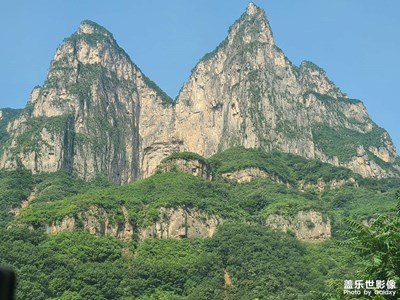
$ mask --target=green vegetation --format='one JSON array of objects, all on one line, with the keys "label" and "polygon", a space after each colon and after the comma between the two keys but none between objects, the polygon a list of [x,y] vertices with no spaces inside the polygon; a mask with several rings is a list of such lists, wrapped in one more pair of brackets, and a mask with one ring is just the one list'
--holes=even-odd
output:
[{"label": "green vegetation", "polygon": [[232,148],[217,154],[210,158],[209,161],[215,173],[218,174],[235,171],[246,168],[256,167],[265,171],[269,174],[277,177],[283,181],[289,183],[295,187],[301,179],[311,183],[316,183],[319,177],[328,182],[334,179],[339,179],[358,178],[358,175],[345,168],[335,167],[329,164],[314,160],[308,160],[302,157],[287,153],[273,152],[266,152],[260,149],[248,149],[242,147]]},{"label": "green vegetation", "polygon": [[207,166],[209,166],[209,164],[207,160],[199,154],[191,152],[175,152],[162,160],[162,162],[166,162],[177,159],[190,160],[196,160],[206,165]]},{"label": "green vegetation", "polygon": [[351,270],[348,258],[350,254],[329,243],[314,245],[306,245],[289,236],[276,232],[271,232],[258,225],[232,225],[221,226],[213,237],[208,239],[151,239],[143,241],[134,249],[129,249],[118,239],[106,236],[98,237],[81,231],[67,232],[49,236],[38,230],[34,231],[17,228],[10,230],[0,230],[0,265],[13,265],[19,278],[17,293],[18,299],[144,299],[222,299],[225,295],[231,299],[319,299],[312,292],[316,285],[323,290],[325,278],[338,278],[351,276]]},{"label": "green vegetation", "polygon": [[380,214],[367,225],[363,223],[350,218],[345,220],[349,228],[345,233],[348,238],[347,240],[338,243],[352,250],[358,255],[364,258],[365,273],[376,278],[385,278],[393,280],[397,283],[400,279],[400,245],[399,241],[400,235],[400,192],[396,192],[396,197],[398,202],[396,208],[391,214]]},{"label": "green vegetation", "polygon": [[162,104],[167,106],[170,105],[174,105],[174,100],[169,96],[154,82],[146,76],[145,77],[144,73],[142,77],[145,83],[150,89],[154,90],[161,99]]},{"label": "green vegetation", "polygon": [[92,27],[93,29],[93,33],[85,33],[79,32],[81,33],[75,33],[68,38],[65,39],[64,42],[69,42],[76,43],[77,41],[84,40],[91,46],[96,46],[97,43],[105,41],[113,44],[116,45],[116,43],[113,37],[113,36],[107,29],[100,25],[92,21],[88,20],[85,20],[80,23],[83,25],[88,25]]},{"label": "green vegetation", "polygon": [[107,187],[112,185],[105,178],[98,178],[90,182],[86,182],[73,175],[61,171],[54,173],[46,173],[34,175],[29,171],[25,169],[18,169],[13,171],[0,170],[0,227],[5,227],[13,218],[15,214],[12,211],[20,208],[21,202],[28,199],[29,195],[37,203],[45,202],[62,199],[66,197],[96,189]]},{"label": "green vegetation", "polygon": [[325,70],[314,63],[310,61],[304,60],[306,61],[302,61],[300,67],[312,69],[316,70],[323,74],[326,74],[326,71]]},{"label": "green vegetation", "polygon": [[313,128],[313,134],[316,145],[326,154],[331,157],[336,156],[342,161],[349,161],[352,157],[357,155],[355,145],[363,145],[365,150],[371,146],[379,148],[380,146],[384,146],[383,135],[386,131],[379,127],[375,126],[371,131],[364,133],[342,127],[336,128],[332,128],[325,125],[321,124]]},{"label": "green vegetation", "polygon": [[54,173],[44,173],[36,175],[33,178],[35,186],[35,203],[41,202],[45,202],[62,199],[71,196],[87,192],[94,189],[109,187],[113,185],[105,178],[99,177],[94,180],[88,182],[83,180],[79,178],[74,175],[61,171]]},{"label": "green vegetation", "polygon": [[4,109],[0,109],[1,113],[0,124],[0,145],[1,145],[8,139],[9,135],[6,129],[9,122],[20,114],[24,110],[20,109],[2,108]]},{"label": "green vegetation", "polygon": [[[71,92],[78,95],[82,103],[89,104],[90,94],[90,88],[93,82],[97,80],[106,87],[114,86],[117,82],[130,88],[131,82],[125,82],[114,73],[98,64],[79,64],[79,71],[81,80],[77,83],[69,87],[70,91]],[[68,38],[63,41],[75,44],[81,41],[84,41],[92,47],[96,47],[98,43],[103,43],[110,44],[117,52],[126,57],[135,68],[141,72],[141,71],[131,60],[128,54],[118,45],[113,36],[108,30],[94,22],[89,20],[85,20],[80,24],[85,24],[89,25],[94,29],[94,33],[86,33],[76,32]],[[147,86],[155,91],[160,98],[163,105],[173,105],[174,101],[155,83],[143,74],[143,80]],[[56,84],[56,82],[51,82],[51,78],[46,81],[47,86]]]},{"label": "green vegetation", "polygon": [[112,35],[106,28],[93,21],[89,20],[84,20],[80,23],[83,25],[87,25],[91,26],[94,30],[95,33],[100,33],[106,35]]},{"label": "green vegetation", "polygon": [[44,143],[41,137],[41,132],[45,129],[51,134],[59,135],[63,133],[67,125],[70,115],[67,114],[65,115],[50,117],[43,117],[31,118],[24,124],[27,128],[22,134],[17,137],[17,148],[15,148],[14,152],[20,152],[27,153],[33,151],[38,151],[40,147]]},{"label": "green vegetation", "polygon": [[[256,37],[260,34],[260,30],[263,26],[262,22],[268,22],[265,16],[265,12],[260,8],[257,9],[262,13],[254,16],[250,17],[245,13],[237,20],[236,20],[234,24],[230,26],[228,32],[231,36],[232,31],[237,28],[237,31],[234,37],[233,45],[237,48],[243,48],[243,53],[251,52],[264,44],[257,41],[252,42],[248,43],[244,43],[243,37],[247,34],[249,34]],[[219,50],[224,48],[228,43],[228,36],[212,51],[207,53],[203,56],[192,70],[191,73],[193,73],[199,63],[212,59]]]},{"label": "green vegetation", "polygon": [[333,104],[339,102],[347,103],[356,104],[362,103],[362,101],[357,99],[345,98],[334,98],[326,94],[321,94],[314,91],[309,91],[303,95],[305,98],[309,95],[311,94],[316,96],[318,100],[319,100],[325,103],[326,104]]},{"label": "green vegetation", "polygon": [[[87,182],[63,172],[35,175],[25,170],[3,171],[0,175],[0,209],[7,212],[34,192],[35,198],[20,214],[16,221],[7,213],[0,215],[2,228],[11,225],[10,230],[0,229],[0,264],[14,267],[19,278],[18,299],[142,299],[240,299],[328,299],[342,294],[343,280],[364,278],[368,274],[386,277],[380,273],[368,273],[363,258],[353,256],[354,249],[343,245],[358,245],[357,234],[350,242],[336,243],[346,239],[346,218],[351,217],[355,225],[364,220],[376,220],[371,228],[377,235],[373,242],[390,249],[394,254],[398,252],[396,241],[398,226],[391,217],[379,218],[378,214],[389,214],[397,204],[393,194],[400,185],[399,179],[374,180],[357,178],[351,171],[292,155],[280,153],[267,153],[259,149],[233,148],[218,154],[207,160],[196,154],[188,152],[173,154],[166,161],[176,159],[196,159],[208,164],[216,176],[213,181],[175,171],[156,174],[146,179],[122,186],[113,185],[101,178]],[[126,220],[121,207],[127,208],[130,222],[136,232],[160,219],[160,207],[194,209],[219,216],[225,221],[211,238],[156,239],[139,240],[137,233],[133,235],[133,240],[124,242],[111,236],[94,236],[83,230],[83,226],[77,217],[75,231],[49,235],[43,232],[44,224],[88,212],[94,206],[105,210],[111,224],[123,224]],[[300,242],[294,238],[293,232],[284,233],[267,229],[264,222],[269,214],[279,214],[291,218],[301,211],[314,210],[322,212],[325,219],[331,220],[333,240],[317,243]],[[278,183],[268,178],[257,178],[242,184],[223,180],[219,175],[225,172],[238,170],[247,167],[257,167],[292,185]],[[355,177],[361,187],[350,185],[318,191],[311,186],[301,193],[296,184],[300,179],[316,184],[318,177],[328,181],[334,179],[346,179]],[[378,258],[367,261],[386,262],[384,270],[399,270],[385,256],[386,251],[383,247]],[[306,221],[306,226],[311,229],[318,225],[311,219]],[[395,242],[385,245],[386,236]],[[35,230],[27,230],[23,224],[33,226]],[[388,236],[379,229],[392,230]],[[105,222],[98,216],[100,224]]]},{"label": "green vegetation", "polygon": [[224,48],[227,44],[228,40],[226,37],[213,51],[207,53],[203,56],[192,70],[191,73],[196,69],[197,65],[201,62],[206,61],[214,57],[219,50]]},{"label": "green vegetation", "polygon": [[20,206],[21,201],[25,200],[30,194],[33,188],[33,180],[32,175],[29,171],[22,169],[12,171],[6,171],[0,170],[0,227],[4,228],[8,222],[9,222],[13,219],[13,215],[12,210]]},{"label": "green vegetation", "polygon": [[63,41],[66,42],[71,42],[75,43],[81,40],[82,40],[86,41],[89,45],[93,47],[97,45],[98,42],[109,42],[114,40],[109,36],[105,35],[101,33],[94,33],[90,34],[82,33],[75,33],[68,38]]},{"label": "green vegetation", "polygon": [[38,202],[32,203],[29,208],[22,211],[19,220],[20,222],[31,223],[38,225],[50,222],[54,220],[60,220],[66,216],[75,216],[80,212],[84,212],[94,205],[104,208],[112,215],[114,215],[118,218],[122,218],[121,206],[125,206],[128,209],[131,221],[138,226],[145,224],[152,224],[158,217],[158,209],[161,207],[174,207],[197,208],[210,213],[218,213],[227,218],[234,218],[233,209],[228,205],[229,197],[227,187],[222,183],[209,181],[183,173],[173,172],[157,174],[144,180],[136,182],[132,184],[121,186],[115,186],[105,189],[95,189],[90,192],[70,197],[58,199],[56,201]]}]

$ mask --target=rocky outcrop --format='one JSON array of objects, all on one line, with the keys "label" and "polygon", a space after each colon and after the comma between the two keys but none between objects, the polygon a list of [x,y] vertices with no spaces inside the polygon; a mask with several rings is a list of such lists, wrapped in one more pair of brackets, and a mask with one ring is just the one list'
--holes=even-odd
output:
[{"label": "rocky outcrop", "polygon": [[75,218],[71,217],[65,217],[60,221],[54,221],[50,223],[52,224],[46,224],[45,227],[45,232],[48,234],[54,234],[66,231],[73,231],[76,227],[75,222]]},{"label": "rocky outcrop", "polygon": [[206,179],[211,180],[212,178],[212,174],[210,168],[203,162],[199,160],[193,159],[182,159],[172,159],[164,161],[158,166],[158,170],[162,172],[169,172],[174,170],[193,175],[193,176],[202,177]]},{"label": "rocky outcrop", "polygon": [[301,84],[303,93],[307,93],[311,91],[321,94],[327,95],[336,98],[347,98],[347,96],[337,88],[333,82],[329,80],[327,76],[325,71],[313,63],[308,61],[303,61],[300,66],[299,71],[299,80]]},{"label": "rocky outcrop", "polygon": [[103,208],[96,206],[91,206],[88,210],[81,212],[75,217],[67,216],[59,221],[55,221],[45,225],[45,229],[46,233],[53,234],[66,231],[71,231],[78,228],[82,228],[92,234],[97,235],[107,235],[116,237],[124,241],[131,240],[134,233],[134,228],[130,223],[128,213],[125,207],[121,208],[124,219],[123,223],[119,222]]},{"label": "rocky outcrop", "polygon": [[[356,147],[368,148],[378,143],[380,151],[370,150],[392,163],[397,155],[396,151],[387,133],[376,125],[369,117],[361,101],[350,99],[329,80],[324,70],[310,62],[303,62],[299,68],[293,65],[275,44],[271,30],[263,10],[250,3],[245,13],[230,28],[227,38],[212,52],[206,55],[196,66],[178,96],[176,106],[176,134],[183,142],[182,148],[207,157],[219,151],[238,145],[248,148],[260,147],[268,151],[273,149],[300,155],[307,158],[315,158],[319,160],[348,168],[366,177],[384,177],[393,176],[394,172],[378,164],[373,163],[374,157],[368,154],[366,162],[358,162],[365,166],[369,160],[374,166],[370,171],[364,170],[353,160],[357,160]],[[347,140],[341,139],[340,136],[350,136]],[[347,155],[342,155],[342,151],[348,151]]]},{"label": "rocky outcrop", "polygon": [[20,207],[16,207],[11,210],[10,213],[14,214],[17,218],[19,216],[21,209],[23,209],[29,206],[31,202],[35,200],[37,191],[36,187],[27,198],[21,202]]},{"label": "rocky outcrop", "polygon": [[333,189],[338,188],[345,185],[349,185],[355,187],[359,187],[359,186],[358,182],[353,178],[351,177],[347,179],[334,179],[326,182],[323,178],[319,178],[316,183],[310,183],[303,180],[299,181],[298,185],[298,189],[303,192],[307,189],[310,188],[315,188],[318,192],[322,192],[327,188]]},{"label": "rocky outcrop", "polygon": [[133,227],[130,223],[128,213],[126,208],[122,206],[122,211],[124,219],[123,223],[118,222],[109,217],[109,215],[103,208],[92,206],[88,211],[82,212],[78,214],[78,218],[82,224],[83,228],[92,234],[99,235],[108,235],[116,237],[122,240],[131,240],[134,233]]},{"label": "rocky outcrop", "polygon": [[178,238],[201,237],[209,237],[213,235],[218,225],[223,223],[223,220],[217,216],[207,214],[198,210],[186,210],[182,208],[161,208],[158,220],[153,224],[145,228],[142,228],[140,232],[140,239],[155,237],[158,238]]},{"label": "rocky outcrop", "polygon": [[[363,104],[359,101],[348,99],[346,95],[327,78],[325,71],[310,62],[303,62],[298,69],[287,59],[279,48],[275,45],[271,30],[262,10],[250,2],[245,14],[231,27],[227,38],[217,49],[203,58],[196,66],[177,99],[177,134],[184,142],[185,149],[207,156],[232,146],[259,147],[269,150],[274,149],[301,155],[307,158],[314,158],[340,166],[344,166],[366,177],[392,177],[394,173],[376,164],[372,170],[368,171],[362,169],[361,165],[367,166],[367,162],[353,163],[357,158],[356,147],[366,147],[373,140],[380,145],[379,155],[392,163],[397,154],[387,133],[378,128],[369,117]],[[340,129],[349,130],[356,137],[350,141],[353,154],[345,158],[339,155],[342,150],[339,146],[337,155],[331,155],[331,141],[339,144],[343,142],[339,139],[333,141],[331,132],[324,135],[316,129],[326,125],[333,131]],[[201,127],[194,131],[186,130],[197,126]],[[207,136],[207,144],[203,141]],[[375,154],[379,151],[370,150]]]},{"label": "rocky outcrop", "polygon": [[[255,167],[248,167],[250,168],[245,168],[235,171],[222,173],[221,175],[225,180],[240,183],[245,183],[250,181],[256,178],[270,178],[274,182],[284,184],[291,186],[288,182],[286,182],[280,178],[269,174],[265,171],[259,168]],[[306,182],[308,181],[302,180],[298,181],[297,187],[300,191],[304,192],[308,188],[314,188],[321,193],[324,189],[328,188],[332,189],[340,187],[347,184],[355,187],[359,186],[357,181],[351,177],[346,179],[334,179],[326,182],[323,178],[319,178],[316,183]]]},{"label": "rocky outcrop", "polygon": [[271,228],[280,230],[285,232],[290,231],[294,232],[296,236],[299,240],[308,241],[323,241],[331,238],[331,227],[329,218],[325,217],[322,213],[316,211],[310,210],[308,211],[299,211],[296,215],[292,216],[287,216],[275,214],[269,215],[266,220],[266,226]]},{"label": "rocky outcrop", "polygon": [[249,168],[246,168],[235,171],[230,172],[226,172],[220,175],[226,180],[240,183],[244,183],[249,182],[254,179],[257,178],[267,178],[271,176],[265,171],[259,168],[253,167]]},{"label": "rocky outcrop", "polygon": [[108,235],[121,239],[123,241],[127,241],[138,237],[142,240],[148,238],[173,238],[196,237],[209,237],[213,235],[218,225],[222,224],[223,220],[216,215],[208,214],[196,209],[186,210],[182,208],[161,208],[159,211],[159,216],[157,221],[150,225],[139,228],[133,225],[129,220],[129,215],[127,209],[122,206],[120,215],[118,216],[107,211],[101,207],[93,205],[86,210],[78,213],[76,216],[66,216],[62,219],[44,225],[46,233],[50,234],[54,234],[66,231],[72,231],[80,228],[85,230],[92,234],[101,236]]}]

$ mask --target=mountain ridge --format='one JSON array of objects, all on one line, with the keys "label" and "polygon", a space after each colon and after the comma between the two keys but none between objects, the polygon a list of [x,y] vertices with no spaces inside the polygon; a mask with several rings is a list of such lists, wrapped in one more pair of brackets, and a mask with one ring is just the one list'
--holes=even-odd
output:
[{"label": "mountain ridge", "polygon": [[[288,152],[346,167],[366,177],[385,177],[398,176],[399,168],[395,165],[397,154],[389,135],[371,120],[362,103],[350,99],[335,86],[321,68],[310,62],[304,62],[297,68],[275,44],[270,26],[264,10],[249,2],[245,12],[229,29],[227,38],[213,51],[205,55],[196,65],[174,102],[132,62],[128,54],[119,46],[110,32],[93,21],[82,21],[77,31],[64,41],[56,51],[43,86],[34,88],[24,113],[6,125],[9,138],[2,148],[0,167],[10,169],[23,166],[35,172],[52,172],[62,169],[79,174],[83,178],[90,179],[102,174],[117,182],[124,183],[147,177],[153,173],[163,158],[176,151],[191,151],[207,157],[234,146]],[[344,156],[331,142],[340,142],[340,138],[332,139],[344,133],[347,137],[345,148],[349,153]]]}]

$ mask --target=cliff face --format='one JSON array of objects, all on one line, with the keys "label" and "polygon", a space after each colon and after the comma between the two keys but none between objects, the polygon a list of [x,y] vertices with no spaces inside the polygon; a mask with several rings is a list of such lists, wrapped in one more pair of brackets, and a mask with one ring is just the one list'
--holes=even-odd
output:
[{"label": "cliff face", "polygon": [[5,127],[0,155],[0,168],[24,166],[34,172],[52,172],[63,169],[89,179],[99,175],[105,175],[115,182],[123,183],[150,176],[163,158],[177,151],[191,151],[207,157],[233,146],[255,147],[292,153],[346,167],[366,177],[380,177],[398,176],[400,168],[395,165],[397,154],[388,133],[370,119],[361,101],[350,99],[328,79],[325,72],[313,63],[305,62],[296,68],[275,44],[272,32],[263,10],[250,3],[245,13],[230,28],[227,38],[212,52],[204,56],[196,66],[179,94],[175,103],[150,80],[140,70],[117,44],[110,32],[91,21],[83,21],[78,30],[58,48],[51,63],[46,82],[33,90],[26,109]]},{"label": "cliff face", "polygon": [[66,216],[62,219],[58,221],[53,221],[48,224],[44,224],[46,234],[55,234],[61,232],[82,229],[92,234],[101,236],[106,235],[113,236],[125,241],[137,238],[141,240],[148,238],[177,238],[200,237],[211,237],[214,233],[218,225],[222,224],[223,220],[219,217],[215,215],[210,215],[197,209],[185,210],[181,208],[160,208],[159,213],[158,220],[151,225],[138,228],[130,223],[128,211],[125,207],[121,207],[123,217],[124,221],[117,221],[116,216],[111,213],[106,211],[104,208],[93,205],[87,211],[78,213],[76,216]]},{"label": "cliff face", "polygon": [[[213,236],[218,226],[224,223],[223,219],[217,215],[209,214],[197,209],[169,208],[160,208],[157,220],[152,225],[137,227],[130,223],[128,211],[125,207],[121,207],[123,216],[123,220],[118,221],[115,215],[105,210],[104,208],[92,205],[87,211],[78,213],[76,216],[65,216],[62,220],[52,222],[44,225],[45,232],[48,234],[56,234],[61,232],[82,229],[92,234],[102,236],[106,235],[116,237],[124,241],[127,241],[138,238],[140,240],[151,238],[201,238]],[[265,225],[272,229],[280,230],[285,232],[292,231],[299,240],[310,241],[321,241],[330,239],[331,235],[331,227],[329,218],[316,211],[299,211],[293,216],[289,216],[274,214],[268,216],[265,221]],[[33,225],[27,224],[30,228]]]},{"label": "cliff face", "polygon": [[271,228],[280,230],[285,232],[292,231],[299,240],[310,241],[321,241],[325,240],[330,239],[331,235],[331,227],[329,218],[316,211],[299,211],[296,215],[291,217],[287,216],[278,215],[274,214],[269,216],[266,221],[266,226]]},{"label": "cliff face", "polygon": [[223,220],[219,217],[214,215],[209,215],[198,210],[185,210],[181,208],[169,208],[171,209],[161,208],[158,221],[147,227],[141,229],[139,239],[152,238],[177,238],[200,237],[211,237],[214,233],[218,225],[222,224]]},{"label": "cliff face", "polygon": [[112,218],[114,217],[101,207],[91,206],[87,211],[79,213],[76,217],[65,216],[61,221],[54,221],[49,224],[45,224],[45,230],[47,234],[53,234],[65,231],[72,231],[78,228],[82,228],[92,234],[97,235],[108,235],[116,237],[124,241],[131,240],[134,234],[134,229],[129,220],[129,216],[126,207],[121,207],[124,218],[124,222],[119,223]]}]

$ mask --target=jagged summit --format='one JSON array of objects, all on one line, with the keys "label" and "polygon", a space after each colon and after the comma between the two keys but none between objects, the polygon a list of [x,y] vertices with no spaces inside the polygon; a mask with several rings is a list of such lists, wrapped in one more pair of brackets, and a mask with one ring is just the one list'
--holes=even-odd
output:
[{"label": "jagged summit", "polygon": [[76,33],[79,34],[101,34],[107,36],[112,37],[112,34],[104,27],[93,21],[89,20],[83,20],[80,24],[78,29]]},{"label": "jagged summit", "polygon": [[270,45],[274,45],[274,41],[272,31],[270,27],[269,23],[264,10],[255,5],[254,3],[250,2],[247,7],[246,10],[238,20],[231,26],[229,30],[228,41],[238,44],[248,44],[257,42],[261,43],[265,43]]},{"label": "jagged summit", "polygon": [[253,2],[249,2],[246,9],[246,13],[249,15],[253,15],[256,14],[259,9],[260,8],[256,6]]},{"label": "jagged summit", "polygon": [[122,52],[124,52],[122,48],[120,48],[118,44],[114,38],[112,33],[110,32],[104,27],[100,25],[93,21],[87,20],[83,20],[80,24],[77,30],[70,36],[64,39],[64,43],[62,44],[69,43],[76,44],[83,41],[93,47],[98,46],[98,43],[105,43],[120,50]]}]

